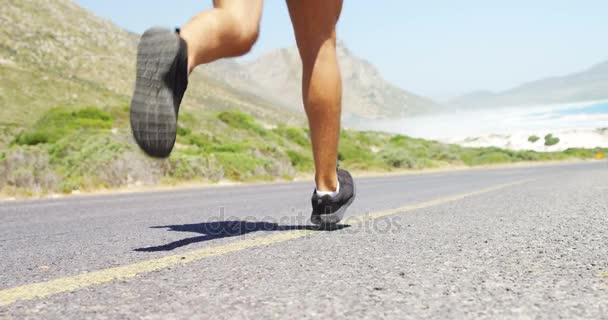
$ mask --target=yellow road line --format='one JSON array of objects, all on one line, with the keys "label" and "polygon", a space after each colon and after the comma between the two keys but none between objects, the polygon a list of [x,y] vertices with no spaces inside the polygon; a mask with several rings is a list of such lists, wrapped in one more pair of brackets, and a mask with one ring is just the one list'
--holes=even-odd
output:
[{"label": "yellow road line", "polygon": [[403,206],[402,207],[375,212],[365,215],[351,217],[345,221],[345,224],[353,225],[381,218],[403,212],[411,211],[415,210],[439,205],[460,200],[469,197],[487,193],[531,181],[533,179],[526,179],[511,183],[498,185],[468,193],[459,194],[440,198],[415,204]]},{"label": "yellow road line", "polygon": [[[138,263],[95,271],[38,283],[29,284],[0,291],[0,306],[5,306],[19,301],[45,297],[60,293],[74,291],[87,287],[107,283],[115,280],[132,278],[140,275],[174,266],[183,265],[209,257],[215,256],[257,247],[280,243],[308,236],[318,232],[313,230],[292,230],[269,236],[246,239],[215,247],[204,248],[182,253],[144,261]],[[499,185],[472,192],[450,196],[406,206],[372,213],[362,216],[352,217],[346,220],[346,224],[354,225],[381,218],[395,214],[435,206],[494,191],[523,183],[530,180],[522,180],[517,182]]]}]

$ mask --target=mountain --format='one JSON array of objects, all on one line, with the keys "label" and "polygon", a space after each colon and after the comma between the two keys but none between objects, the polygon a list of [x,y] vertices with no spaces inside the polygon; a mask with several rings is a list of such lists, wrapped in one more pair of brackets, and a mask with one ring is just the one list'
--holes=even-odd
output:
[{"label": "mountain", "polygon": [[[33,123],[46,111],[55,106],[78,107],[89,105],[103,107],[128,104],[134,80],[135,55],[138,36],[98,17],[69,0],[6,0],[0,9],[0,126],[26,126]],[[252,62],[242,63],[232,59],[222,60],[196,70],[192,76],[184,103],[184,109],[200,112],[216,112],[227,109],[237,109],[251,114],[263,122],[273,123],[304,124],[301,99],[301,64],[296,48],[274,50]],[[393,118],[437,111],[441,108],[433,102],[403,90],[386,81],[372,64],[353,55],[341,42],[338,49],[344,85],[343,98],[345,120],[363,122],[370,119]]]},{"label": "mountain", "polygon": [[[128,103],[134,81],[136,48],[139,35],[125,31],[106,20],[101,19],[69,0],[5,0],[0,8],[0,94],[0,125],[12,125],[23,126],[33,123],[47,110],[55,106],[80,107],[90,105],[102,107]],[[200,70],[192,75],[189,92],[184,99],[184,109],[200,112],[212,112],[233,108],[252,114],[261,121],[273,122],[304,123],[302,114],[278,107],[269,102],[247,92],[240,91],[210,77]]]},{"label": "mountain", "polygon": [[[438,111],[442,108],[430,100],[416,95],[399,88],[385,80],[374,66],[370,63],[353,55],[343,43],[339,42],[337,48],[343,83],[343,109],[346,119],[376,119],[402,117]],[[301,62],[296,48],[283,48],[268,53],[253,61],[244,63],[238,63],[232,60],[221,61],[210,65],[205,68],[206,72],[234,88],[253,93],[268,100],[273,101],[293,110],[302,110],[301,93],[301,84],[302,72]]]},{"label": "mountain", "polygon": [[523,106],[543,104],[563,103],[595,100],[608,99],[608,61],[595,65],[584,71],[564,76],[548,78],[524,84],[518,87],[499,93],[494,93],[485,91],[468,94],[460,97],[448,102],[448,105],[463,108],[481,108],[490,107]]}]

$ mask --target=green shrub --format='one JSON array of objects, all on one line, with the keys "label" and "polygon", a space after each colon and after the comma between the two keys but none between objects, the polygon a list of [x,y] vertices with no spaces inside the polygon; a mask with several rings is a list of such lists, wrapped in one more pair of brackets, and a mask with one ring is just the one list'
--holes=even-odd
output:
[{"label": "green shrub", "polygon": [[539,153],[531,151],[518,151],[520,152],[516,152],[513,154],[513,158],[518,161],[532,161],[539,160],[541,156],[540,155]]},{"label": "green shrub", "polygon": [[187,128],[179,126],[177,129],[177,135],[181,136],[183,137],[188,135],[191,134],[191,130]]},{"label": "green shrub", "polygon": [[89,107],[77,110],[72,110],[61,107],[51,109],[47,112],[35,123],[33,127],[25,131],[17,138],[15,142],[20,145],[33,145],[45,143],[53,143],[68,136],[73,132],[83,130],[97,130],[110,129],[112,126],[112,117],[106,112],[93,107]]},{"label": "green shrub", "polygon": [[49,163],[49,156],[46,148],[38,146],[35,147],[28,146],[24,147],[14,147],[6,151],[5,159],[0,162],[0,189],[6,186],[22,189],[34,194],[44,193],[52,189],[58,181],[58,176]]},{"label": "green shrub", "polygon": [[386,150],[382,150],[381,157],[385,163],[394,168],[418,168],[415,158],[414,160],[409,153],[405,150],[401,149],[390,149]]},{"label": "green shrub", "polygon": [[291,150],[287,150],[287,155],[289,158],[293,167],[296,168],[297,171],[302,172],[308,172],[312,171],[313,165],[313,161],[311,157],[303,154],[296,151]]},{"label": "green shrub", "polygon": [[465,148],[460,156],[461,161],[465,164],[469,166],[482,165],[492,164],[507,163],[512,162],[517,160],[513,158],[515,156],[516,152],[504,150],[498,148],[490,147],[488,148]]},{"label": "green shrub", "polygon": [[339,151],[339,160],[353,164],[355,163],[365,165],[362,167],[368,167],[372,164],[378,160],[375,154],[372,153],[368,146],[364,146],[353,140],[353,139],[344,138],[340,140]]},{"label": "green shrub", "polygon": [[456,145],[452,145],[435,142],[430,142],[426,144],[428,145],[427,151],[429,159],[437,161],[452,163],[460,163],[460,154],[463,152],[464,148]]},{"label": "green shrub", "polygon": [[306,131],[302,128],[291,127],[279,126],[275,131],[278,135],[287,139],[301,146],[310,146],[310,140]]},{"label": "green shrub", "polygon": [[209,150],[212,152],[222,152],[237,153],[244,152],[247,148],[244,144],[240,143],[229,143],[227,144],[214,144],[209,146]]},{"label": "green shrub", "polygon": [[528,137],[528,141],[532,143],[538,142],[537,141],[541,138],[535,135],[532,135]]},{"label": "green shrub", "polygon": [[170,166],[170,173],[171,177],[181,180],[191,180],[197,178],[202,178],[205,174],[205,170],[207,166],[207,160],[203,157],[199,155],[192,155],[188,154],[181,152],[183,153],[178,153],[169,158]]},{"label": "green shrub", "polygon": [[[103,179],[99,179],[101,175],[108,173],[101,170],[111,163],[126,151],[130,150],[133,146],[124,141],[120,141],[114,140],[112,136],[104,133],[88,133],[75,135],[67,139],[63,139],[51,145],[48,149],[50,157],[50,162],[59,172],[72,181],[74,177],[81,177],[90,183],[101,183]],[[111,172],[115,169],[107,169]]]},{"label": "green shrub", "polygon": [[201,120],[196,117],[193,113],[184,111],[180,111],[179,116],[179,121],[180,125],[186,128],[196,129],[200,124]]},{"label": "green shrub", "polygon": [[370,146],[370,147],[376,144],[378,144],[378,134],[364,131],[358,131],[354,137],[355,138],[361,143]]},{"label": "green shrub", "polygon": [[410,140],[411,138],[401,135],[397,135],[393,137],[389,140],[389,143],[394,144],[402,144]]},{"label": "green shrub", "polygon": [[213,143],[212,139],[208,136],[203,134],[192,134],[194,135],[189,136],[189,144],[197,146],[200,148],[206,148],[212,145]]},{"label": "green shrub", "polygon": [[26,145],[31,146],[35,145],[42,144],[49,142],[49,138],[46,133],[47,132],[37,131],[36,131],[28,133],[24,133],[18,136],[16,140],[16,143],[20,145]]},{"label": "green shrub", "polygon": [[109,113],[106,112],[98,108],[94,107],[86,107],[72,112],[72,116],[79,119],[86,119],[101,120],[105,122],[111,121],[113,119],[112,118]]},{"label": "green shrub", "polygon": [[224,175],[230,179],[240,181],[249,179],[256,175],[256,172],[263,171],[268,162],[269,161],[263,160],[243,153],[219,152],[214,155],[223,169],[224,171]]},{"label": "green shrub", "polygon": [[557,137],[555,137],[551,134],[547,134],[544,139],[545,139],[545,146],[552,146],[558,144],[560,141],[561,140]]},{"label": "green shrub", "polygon": [[77,190],[79,189],[79,185],[73,180],[69,181],[61,181],[63,182],[59,183],[58,190],[62,193],[66,194],[70,194],[72,191]]},{"label": "green shrub", "polygon": [[454,154],[447,150],[442,150],[444,151],[439,151],[439,152],[432,155],[432,159],[440,161],[449,162],[454,162],[460,159],[459,158],[456,154]]},{"label": "green shrub", "polygon": [[496,151],[492,151],[494,152],[485,153],[479,156],[479,157],[476,161],[477,164],[494,164],[507,163],[512,162],[512,158],[509,155],[502,152]]},{"label": "green shrub", "polygon": [[264,137],[268,132],[257,123],[251,115],[235,110],[231,110],[227,111],[220,112],[217,116],[221,121],[234,128],[239,129],[250,131],[254,132]]},{"label": "green shrub", "polygon": [[130,120],[129,122],[130,114],[130,104],[121,104],[107,108],[107,112],[110,116],[114,127],[123,128],[130,126]]},{"label": "green shrub", "polygon": [[563,151],[566,155],[576,158],[585,159],[593,158],[596,155],[597,151],[595,150],[586,149],[578,148],[569,148]]}]

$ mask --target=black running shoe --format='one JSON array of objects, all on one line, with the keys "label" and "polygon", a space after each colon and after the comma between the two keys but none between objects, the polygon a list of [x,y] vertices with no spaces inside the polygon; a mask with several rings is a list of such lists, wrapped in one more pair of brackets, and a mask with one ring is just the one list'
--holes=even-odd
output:
[{"label": "black running shoe", "polygon": [[341,169],[337,169],[337,176],[340,186],[339,193],[334,198],[328,195],[322,196],[318,196],[314,191],[311,199],[313,211],[312,210],[311,222],[317,225],[326,226],[331,226],[339,223],[342,219],[348,207],[351,205],[355,198],[356,194],[355,185],[351,175],[348,171]]},{"label": "black running shoe", "polygon": [[135,139],[139,146],[150,156],[162,158],[167,157],[173,149],[176,138],[178,111],[188,83],[188,58],[186,42],[175,32],[167,29],[153,28],[146,31],[142,36],[138,46],[137,61],[137,70],[135,88],[131,103],[130,116],[131,127]]}]

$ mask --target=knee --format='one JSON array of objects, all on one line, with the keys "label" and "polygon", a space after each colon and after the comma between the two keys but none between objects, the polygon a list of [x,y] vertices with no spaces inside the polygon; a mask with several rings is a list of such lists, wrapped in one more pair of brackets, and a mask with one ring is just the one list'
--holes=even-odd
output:
[{"label": "knee", "polygon": [[235,45],[235,50],[237,55],[243,55],[249,52],[258,39],[259,31],[259,24],[254,24],[256,25],[252,25],[246,26],[244,25],[239,28],[237,37],[236,37],[234,45]]},{"label": "knee", "polygon": [[336,34],[334,30],[316,34],[308,37],[304,37],[298,40],[297,43],[301,58],[304,64],[314,64],[317,60],[326,58],[330,56],[335,56],[337,43],[336,38]]}]

